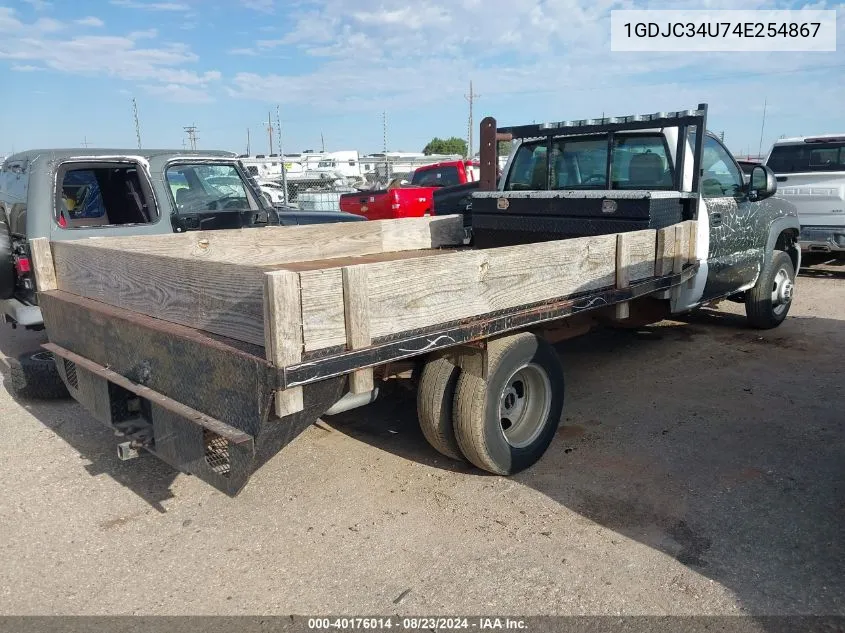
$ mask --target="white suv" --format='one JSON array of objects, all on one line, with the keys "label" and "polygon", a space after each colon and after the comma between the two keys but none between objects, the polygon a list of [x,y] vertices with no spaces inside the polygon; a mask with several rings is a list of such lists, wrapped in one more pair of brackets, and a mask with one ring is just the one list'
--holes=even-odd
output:
[{"label": "white suv", "polygon": [[800,242],[802,249],[807,252],[845,253],[845,134],[790,138],[777,140],[764,163],[776,174],[778,184],[777,195],[791,201],[797,208],[801,225]]}]

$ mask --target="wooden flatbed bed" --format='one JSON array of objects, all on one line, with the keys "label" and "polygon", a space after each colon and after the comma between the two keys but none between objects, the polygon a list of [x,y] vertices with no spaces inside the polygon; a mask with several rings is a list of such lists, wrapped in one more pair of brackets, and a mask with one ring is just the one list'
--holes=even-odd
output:
[{"label": "wooden flatbed bed", "polygon": [[125,455],[142,448],[234,495],[257,468],[321,415],[372,401],[380,383],[400,361],[450,358],[465,371],[487,378],[485,342],[511,332],[538,331],[575,314],[610,309],[616,318],[624,319],[632,299],[663,295],[690,279],[695,270],[695,222],[684,222],[667,228],[486,249],[467,248],[463,220],[459,215],[329,225],[213,231],[140,238],[97,238],[67,242],[33,241],[32,252],[50,349],[73,396],[102,421],[126,435]]}]

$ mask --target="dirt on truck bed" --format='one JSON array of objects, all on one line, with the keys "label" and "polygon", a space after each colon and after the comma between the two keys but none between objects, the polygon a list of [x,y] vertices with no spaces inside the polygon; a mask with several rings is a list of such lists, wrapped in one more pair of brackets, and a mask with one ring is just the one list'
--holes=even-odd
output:
[{"label": "dirt on truck bed", "polygon": [[[72,401],[17,401],[0,388],[0,476],[5,484],[0,500],[0,614],[256,614],[260,613],[433,614],[845,614],[845,426],[842,354],[845,344],[845,262],[816,262],[799,277],[797,297],[786,324],[765,333],[746,328],[741,305],[730,304],[638,331],[602,331],[560,345],[568,389],[564,424],[543,461],[511,479],[492,476],[444,459],[428,447],[415,423],[415,405],[411,391],[313,426],[259,471],[235,500],[149,456],[123,463],[116,459],[113,436]],[[7,356],[18,356],[39,336],[3,328],[0,349]]]}]

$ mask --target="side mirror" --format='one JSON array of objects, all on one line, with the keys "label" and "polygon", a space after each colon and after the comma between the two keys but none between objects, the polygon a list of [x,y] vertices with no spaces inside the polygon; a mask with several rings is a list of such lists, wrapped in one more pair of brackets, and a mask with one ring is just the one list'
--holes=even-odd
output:
[{"label": "side mirror", "polygon": [[777,192],[777,181],[775,175],[771,169],[766,166],[760,165],[753,167],[750,177],[748,189],[749,193],[749,199],[753,201],[759,201],[772,196]]}]

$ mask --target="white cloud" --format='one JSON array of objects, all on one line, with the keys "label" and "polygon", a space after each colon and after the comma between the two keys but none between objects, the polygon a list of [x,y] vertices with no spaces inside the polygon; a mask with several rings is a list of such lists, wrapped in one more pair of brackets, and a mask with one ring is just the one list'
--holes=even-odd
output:
[{"label": "white cloud", "polygon": [[274,0],[241,0],[241,4],[246,8],[261,12],[270,13],[274,12],[275,4]]},{"label": "white cloud", "polygon": [[23,72],[34,72],[41,71],[45,70],[45,68],[33,65],[22,64],[14,64],[10,67],[12,71]]},{"label": "white cloud", "polygon": [[184,103],[206,103],[213,100],[210,96],[203,88],[197,88],[176,83],[171,83],[167,84],[150,84],[141,86],[149,93],[154,96],[160,97],[168,101]]},{"label": "white cloud", "polygon": [[140,0],[110,0],[110,4],[126,8],[153,11],[186,12],[191,9],[187,4],[174,2],[144,2]]},{"label": "white cloud", "polygon": [[28,4],[32,6],[35,10],[39,12],[49,10],[52,6],[52,2],[45,0],[23,0]]},{"label": "white cloud", "polygon": [[[127,35],[79,35],[71,37],[53,37],[53,33],[66,29],[66,24],[47,18],[41,18],[30,24],[23,24],[11,10],[0,7],[0,62],[6,59],[15,70],[49,69],[73,75],[114,77],[129,82],[137,82],[161,97],[182,101],[201,101],[201,94],[213,83],[221,82],[221,72],[214,70],[201,72],[191,69],[199,60],[186,44],[156,41],[155,45],[144,47],[144,40],[159,38],[156,29],[132,32]],[[174,89],[177,84],[182,90]]]},{"label": "white cloud", "polygon": [[[522,94],[545,94],[555,97],[575,91],[608,91],[650,86],[668,94],[672,83],[707,76],[710,85],[731,84],[746,73],[786,70],[816,64],[818,58],[808,54],[755,55],[713,54],[707,55],[611,53],[609,18],[611,10],[643,5],[633,0],[548,0],[533,3],[502,0],[422,0],[410,5],[404,0],[357,0],[352,11],[347,0],[312,0],[291,13],[289,25],[277,38],[260,40],[254,45],[261,49],[285,49],[314,58],[308,74],[237,72],[229,86],[231,94],[264,101],[267,94],[280,94],[286,103],[321,103],[330,108],[382,110],[385,102],[398,109],[462,99],[470,77],[475,80],[477,90],[486,95],[486,103]],[[674,8],[700,8],[696,0],[668,0]],[[728,0],[707,0],[709,8],[732,8]],[[750,0],[750,6],[772,6],[765,0]]]},{"label": "white cloud", "polygon": [[105,25],[104,21],[97,17],[93,16],[88,16],[83,18],[75,20],[75,24],[83,26],[95,27],[99,28]]},{"label": "white cloud", "polygon": [[57,20],[51,18],[41,17],[32,26],[33,30],[43,33],[55,33],[65,28],[65,25]]},{"label": "white cloud", "polygon": [[156,28],[146,29],[147,30],[135,31],[131,32],[128,36],[130,40],[150,39],[154,39],[158,36],[158,32]]},{"label": "white cloud", "polygon": [[251,48],[235,48],[228,51],[229,55],[246,56],[258,56],[258,52]]}]

